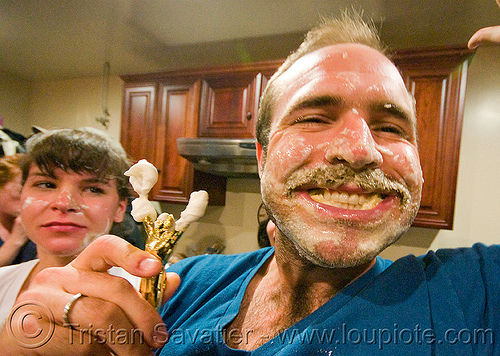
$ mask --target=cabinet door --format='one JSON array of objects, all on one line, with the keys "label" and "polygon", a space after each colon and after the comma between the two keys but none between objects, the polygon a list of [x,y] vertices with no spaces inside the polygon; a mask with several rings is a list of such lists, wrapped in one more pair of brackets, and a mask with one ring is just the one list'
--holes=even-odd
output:
[{"label": "cabinet door", "polygon": [[221,75],[207,76],[203,78],[201,95],[200,110],[200,120],[199,137],[250,138],[254,138],[256,117],[258,112],[259,99],[262,91],[267,83],[268,77],[261,73],[254,73],[228,73]]},{"label": "cabinet door", "polygon": [[192,164],[178,154],[177,145],[177,137],[196,137],[198,130],[198,122],[200,81],[187,84],[160,84],[159,93],[159,111],[156,138],[154,142],[155,152],[155,163],[159,170],[159,179],[152,193],[152,200],[165,201],[176,203],[188,203],[191,192],[200,189],[207,190],[209,194],[210,204],[223,205],[225,201],[226,180],[221,177],[205,174],[201,172],[194,171]]},{"label": "cabinet door", "polygon": [[463,111],[469,52],[464,47],[434,50],[408,51],[400,54],[394,59],[401,71],[410,91],[416,99],[416,105],[419,139],[419,151],[424,178],[421,206],[413,225],[441,229],[452,229],[455,203],[459,154],[462,125]]},{"label": "cabinet door", "polygon": [[195,137],[197,130],[196,109],[198,94],[199,82],[187,85],[174,85],[160,84],[159,93],[159,111],[157,127],[157,138],[154,142],[155,150],[155,161],[160,170],[159,175],[159,179],[155,187],[154,193],[152,198],[155,200],[165,200],[166,196],[170,202],[187,202],[189,195],[192,190],[193,170],[182,157],[178,155],[176,141],[177,137]]},{"label": "cabinet door", "polygon": [[154,160],[154,145],[150,143],[155,142],[156,125],[155,120],[155,115],[157,88],[156,84],[141,83],[125,87],[122,111],[121,132],[121,144],[127,153],[135,162],[141,159],[146,159],[152,163]]}]

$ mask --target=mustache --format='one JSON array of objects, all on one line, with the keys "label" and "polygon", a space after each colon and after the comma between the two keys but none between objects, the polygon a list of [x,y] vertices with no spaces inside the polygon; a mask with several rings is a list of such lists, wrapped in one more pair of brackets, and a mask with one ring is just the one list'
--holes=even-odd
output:
[{"label": "mustache", "polygon": [[411,199],[411,194],[409,189],[406,184],[391,177],[378,168],[373,169],[369,168],[362,171],[356,171],[345,165],[335,165],[335,166],[311,168],[304,168],[293,172],[286,180],[285,185],[285,189],[289,198],[297,188],[312,186],[310,187],[318,187],[334,189],[347,184],[353,184],[367,191],[382,192],[387,194],[392,193],[400,197],[403,203]]}]

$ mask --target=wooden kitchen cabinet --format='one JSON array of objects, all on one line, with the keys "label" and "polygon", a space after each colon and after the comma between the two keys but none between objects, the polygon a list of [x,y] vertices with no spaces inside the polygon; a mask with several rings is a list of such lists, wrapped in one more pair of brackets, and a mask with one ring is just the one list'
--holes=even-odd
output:
[{"label": "wooden kitchen cabinet", "polygon": [[424,184],[420,209],[414,222],[413,226],[441,229],[452,229],[453,225],[460,145],[462,128],[463,110],[467,77],[467,70],[471,53],[465,46],[455,47],[411,50],[397,52],[394,61],[400,69],[407,86],[416,99],[416,105],[419,139],[419,151],[424,178]]},{"label": "wooden kitchen cabinet", "polygon": [[256,119],[258,111],[259,99],[270,75],[266,75],[261,72],[256,73],[252,72],[245,72],[241,73],[229,73],[210,76],[203,78],[202,83],[200,110],[200,118],[199,137],[248,138],[255,137],[255,129]]},{"label": "wooden kitchen cabinet", "polygon": [[153,200],[175,203],[187,203],[190,193],[195,190],[204,189],[208,191],[211,205],[225,205],[226,178],[195,170],[187,160],[178,155],[176,140],[180,137],[209,137],[244,138],[253,137],[260,95],[269,78],[282,61],[270,61],[252,64],[196,69],[171,72],[120,76],[124,82],[124,93],[121,132],[121,142],[126,151],[135,161],[144,158],[154,164],[159,170],[159,180],[149,196]]},{"label": "wooden kitchen cabinet", "polygon": [[[135,160],[146,158],[160,169],[160,178],[152,193],[152,199],[186,204],[191,190],[208,189],[211,199],[210,204],[222,205],[225,201],[226,178],[194,170],[192,164],[177,154],[176,138],[181,137],[200,137],[245,138],[254,137],[259,99],[268,80],[282,62],[281,60],[248,64],[139,75],[121,76],[125,83],[124,94],[121,139],[124,148]],[[398,51],[393,58],[402,73],[408,87],[417,100],[417,116],[419,131],[419,148],[425,180],[421,207],[413,226],[443,229],[452,229],[463,111],[469,51],[464,47],[421,49]]]},{"label": "wooden kitchen cabinet", "polygon": [[125,150],[134,161],[145,158],[159,169],[159,179],[150,194],[150,200],[187,204],[191,191],[202,189],[208,190],[211,205],[224,205],[225,201],[226,179],[202,172],[195,171],[189,162],[177,154],[176,137],[196,137],[198,128],[198,109],[200,81],[164,78],[153,81],[143,82],[144,78],[137,78],[124,76],[125,84],[122,115],[121,136],[121,142]]},{"label": "wooden kitchen cabinet", "polygon": [[153,83],[141,82],[143,83],[135,83],[125,86],[122,107],[121,136],[121,144],[130,157],[136,161],[143,158],[153,162],[155,145],[149,143],[156,141],[155,135],[156,131],[155,113],[156,109],[157,84]]},{"label": "wooden kitchen cabinet", "polygon": [[199,131],[199,137],[240,138],[255,138],[255,128],[260,98],[269,79],[283,61],[279,60],[233,66],[215,68],[205,71],[202,77],[202,82],[200,104]]}]

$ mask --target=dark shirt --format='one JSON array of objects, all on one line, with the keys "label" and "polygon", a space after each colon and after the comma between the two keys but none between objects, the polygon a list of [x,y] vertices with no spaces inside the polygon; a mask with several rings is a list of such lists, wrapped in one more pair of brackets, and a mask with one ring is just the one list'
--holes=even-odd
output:
[{"label": "dark shirt", "polygon": [[[37,257],[36,246],[31,240],[28,240],[21,248],[18,254],[11,264],[20,264],[18,263],[24,262],[35,259]],[[0,247],[3,245],[4,241],[0,239]]]}]

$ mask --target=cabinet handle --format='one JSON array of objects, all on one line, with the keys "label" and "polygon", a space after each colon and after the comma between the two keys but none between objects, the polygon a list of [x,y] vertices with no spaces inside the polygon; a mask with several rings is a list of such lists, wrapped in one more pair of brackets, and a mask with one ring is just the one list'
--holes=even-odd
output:
[{"label": "cabinet handle", "polygon": [[252,118],[252,113],[251,112],[247,112],[246,117],[246,118],[249,122]]}]

